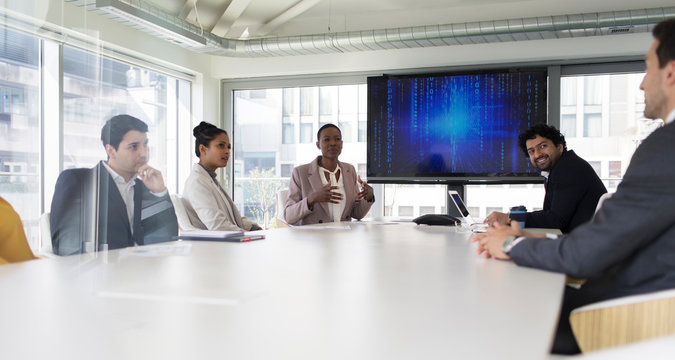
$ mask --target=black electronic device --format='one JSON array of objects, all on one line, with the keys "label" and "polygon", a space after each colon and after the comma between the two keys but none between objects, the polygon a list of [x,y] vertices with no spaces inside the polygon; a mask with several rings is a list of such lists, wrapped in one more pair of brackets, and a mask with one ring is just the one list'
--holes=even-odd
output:
[{"label": "black electronic device", "polygon": [[547,99],[548,81],[546,68],[512,68],[436,74],[388,75],[368,78],[367,175],[369,183],[440,183],[455,184],[542,183],[543,179],[519,148],[517,140],[519,134],[533,125],[547,122]]},{"label": "black electronic device", "polygon": [[458,218],[445,214],[427,214],[418,217],[412,220],[412,221],[418,225],[422,224],[429,225],[457,226],[462,222]]}]

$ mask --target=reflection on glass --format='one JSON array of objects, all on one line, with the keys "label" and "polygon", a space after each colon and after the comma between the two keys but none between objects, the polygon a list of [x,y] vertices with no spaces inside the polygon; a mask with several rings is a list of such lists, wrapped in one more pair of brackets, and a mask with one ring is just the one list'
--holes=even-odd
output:
[{"label": "reflection on glass", "polygon": [[149,125],[150,163],[164,174],[167,174],[166,144],[168,131],[166,118],[167,104],[167,76],[148,70],[79,50],[66,46],[63,51],[64,87],[64,137],[63,141],[64,155],[64,168],[92,167],[100,160],[105,158],[105,153],[100,140],[100,131],[105,121],[116,114],[128,114],[138,118]]},{"label": "reflection on glass", "polygon": [[2,28],[0,28],[0,195],[12,205],[22,220],[27,239],[32,249],[36,251],[38,243],[38,222],[40,214],[40,202],[39,193],[40,169],[39,88],[38,51],[39,41],[34,37]]}]

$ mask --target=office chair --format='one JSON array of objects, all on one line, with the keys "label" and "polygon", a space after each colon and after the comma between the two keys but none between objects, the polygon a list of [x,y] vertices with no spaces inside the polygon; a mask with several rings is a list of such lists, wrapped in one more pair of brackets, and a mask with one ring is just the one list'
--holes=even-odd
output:
[{"label": "office chair", "polygon": [[289,226],[285,220],[283,215],[285,206],[288,196],[288,189],[279,189],[276,194],[276,228],[285,227]]},{"label": "office chair", "polygon": [[675,288],[651,293],[629,296],[586,305],[573,311],[570,316],[570,322],[576,339],[583,353],[613,347],[667,335],[675,334]]}]

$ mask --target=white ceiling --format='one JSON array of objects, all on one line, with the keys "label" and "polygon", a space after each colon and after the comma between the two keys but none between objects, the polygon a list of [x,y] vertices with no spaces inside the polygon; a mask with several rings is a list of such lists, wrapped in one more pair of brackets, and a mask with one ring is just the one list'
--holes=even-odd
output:
[{"label": "white ceiling", "polygon": [[631,0],[437,0],[143,0],[153,4],[169,14],[186,20],[218,36],[233,39],[250,39],[264,37],[304,35],[337,32],[443,24],[463,22],[598,12],[673,6],[673,0],[643,0],[639,2]]}]

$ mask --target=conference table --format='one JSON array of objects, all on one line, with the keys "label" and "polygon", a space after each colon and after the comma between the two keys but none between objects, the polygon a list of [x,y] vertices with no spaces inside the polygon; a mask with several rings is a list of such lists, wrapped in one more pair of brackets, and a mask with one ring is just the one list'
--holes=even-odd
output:
[{"label": "conference table", "polygon": [[565,280],[563,275],[516,266],[513,262],[485,259],[476,255],[476,245],[470,242],[471,231],[453,227],[416,225],[408,222],[367,222],[335,223],[263,231],[267,239],[242,243],[193,241],[173,241],[160,244],[39,260],[0,266],[1,311],[0,332],[3,359],[37,358],[52,359],[212,359],[547,359],[556,327]]}]

